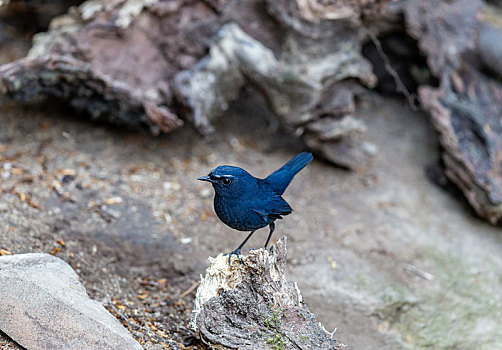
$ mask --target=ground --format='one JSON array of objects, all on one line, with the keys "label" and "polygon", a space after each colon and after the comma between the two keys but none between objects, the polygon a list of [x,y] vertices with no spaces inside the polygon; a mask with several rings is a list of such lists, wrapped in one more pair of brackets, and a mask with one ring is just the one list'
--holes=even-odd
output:
[{"label": "ground", "polygon": [[[268,130],[269,117],[262,100],[247,90],[218,125],[216,135],[204,138],[189,126],[169,135],[154,137],[147,133],[88,122],[85,118],[54,103],[26,108],[4,100],[1,105],[0,152],[1,181],[0,186],[0,247],[5,253],[48,252],[62,258],[75,268],[91,297],[101,301],[149,348],[163,348],[167,333],[177,342],[168,346],[189,346],[193,340],[188,325],[194,293],[186,293],[204,272],[208,257],[233,250],[246,235],[226,227],[216,218],[212,208],[211,185],[195,180],[220,164],[240,165],[256,176],[264,177],[302,149],[303,145],[287,134]],[[284,196],[294,209],[293,213],[277,223],[275,237],[288,236],[289,260],[288,279],[297,282],[309,307],[329,331],[336,330],[333,337],[355,349],[447,348],[466,349],[497,349],[502,345],[502,331],[497,325],[502,316],[502,256],[502,236],[499,228],[492,227],[474,217],[465,202],[433,184],[426,176],[426,168],[437,163],[440,156],[437,138],[425,114],[411,111],[403,102],[370,93],[359,101],[361,116],[369,126],[364,138],[378,149],[370,163],[353,172],[338,169],[317,158],[296,177]],[[268,233],[266,229],[257,232],[244,249],[262,246]]]}]

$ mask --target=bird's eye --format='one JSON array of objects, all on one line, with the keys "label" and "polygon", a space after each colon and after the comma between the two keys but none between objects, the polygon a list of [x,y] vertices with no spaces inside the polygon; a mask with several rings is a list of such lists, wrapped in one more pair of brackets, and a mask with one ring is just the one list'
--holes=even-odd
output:
[{"label": "bird's eye", "polygon": [[223,178],[222,181],[223,184],[228,185],[231,183],[231,179],[229,178]]}]

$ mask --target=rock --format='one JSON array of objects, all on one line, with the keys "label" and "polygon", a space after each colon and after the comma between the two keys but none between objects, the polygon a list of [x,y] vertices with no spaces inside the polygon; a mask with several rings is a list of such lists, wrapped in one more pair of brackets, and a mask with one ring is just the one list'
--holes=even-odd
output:
[{"label": "rock", "polygon": [[221,254],[214,259],[210,258],[211,264],[202,280],[197,292],[194,309],[193,326],[199,333],[203,341],[214,349],[324,349],[342,349],[343,345],[336,341],[315,318],[304,303],[301,293],[296,284],[287,281],[284,274],[286,265],[286,238],[282,237],[269,251],[262,249],[253,250],[248,255],[233,259],[229,267],[228,257]]},{"label": "rock", "polygon": [[143,349],[119,322],[99,303],[90,299],[73,269],[62,260],[51,255],[39,253],[0,256],[0,316],[0,330],[26,349]]}]

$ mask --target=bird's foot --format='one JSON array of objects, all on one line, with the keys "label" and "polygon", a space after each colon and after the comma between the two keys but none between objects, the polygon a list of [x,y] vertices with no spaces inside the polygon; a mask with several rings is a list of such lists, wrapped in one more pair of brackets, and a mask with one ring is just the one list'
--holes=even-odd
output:
[{"label": "bird's foot", "polygon": [[[228,258],[228,263],[230,266],[231,262],[232,255],[237,255],[239,258],[239,256],[241,253],[241,249],[239,248],[235,250],[230,253],[223,254],[226,255],[230,256]],[[243,262],[241,258],[240,260],[242,262]]]}]

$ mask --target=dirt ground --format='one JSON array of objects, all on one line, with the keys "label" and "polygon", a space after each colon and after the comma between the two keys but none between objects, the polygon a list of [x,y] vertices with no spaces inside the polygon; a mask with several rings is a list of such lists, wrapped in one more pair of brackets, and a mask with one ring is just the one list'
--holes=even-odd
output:
[{"label": "dirt ground", "polygon": [[[0,100],[0,254],[35,252],[51,253],[67,261],[77,272],[91,297],[102,302],[147,349],[196,347],[197,342],[188,326],[194,293],[190,291],[207,266],[207,257],[233,250],[246,236],[223,225],[212,212],[212,187],[195,179],[218,165],[229,164],[240,166],[263,178],[304,148],[303,144],[285,133],[268,131],[274,119],[266,110],[264,101],[251,91],[246,91],[219,123],[215,135],[204,137],[188,126],[172,134],[156,137],[142,131],[127,130],[91,122],[56,102],[23,108],[8,100]],[[369,93],[358,102],[361,118],[368,124],[368,131],[363,137],[376,152],[371,161],[354,172],[338,169],[317,159],[297,176],[284,195],[295,211],[276,224],[275,240],[284,234],[288,237],[289,259],[288,279],[297,282],[309,307],[336,339],[349,345],[347,349],[502,349],[502,272],[502,236],[500,228],[490,226],[474,217],[470,209],[460,197],[433,184],[425,174],[440,158],[437,137],[424,114],[411,111],[403,102]],[[0,51],[1,63],[21,56],[30,45],[17,43],[11,47],[6,40]],[[257,231],[244,250],[264,244],[267,229]],[[0,333],[0,349],[16,346]],[[435,179],[441,181],[441,174],[433,171]]]}]

